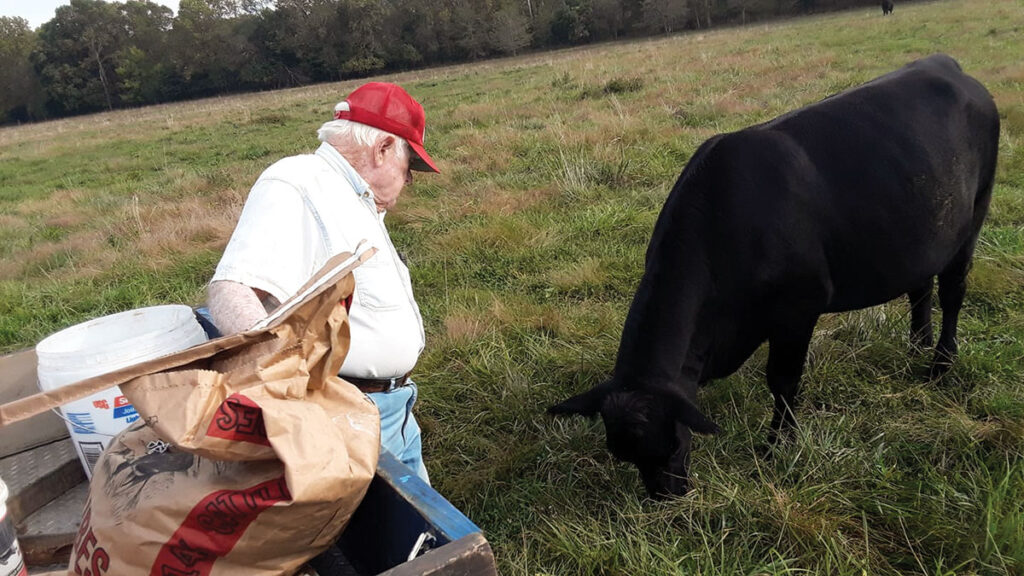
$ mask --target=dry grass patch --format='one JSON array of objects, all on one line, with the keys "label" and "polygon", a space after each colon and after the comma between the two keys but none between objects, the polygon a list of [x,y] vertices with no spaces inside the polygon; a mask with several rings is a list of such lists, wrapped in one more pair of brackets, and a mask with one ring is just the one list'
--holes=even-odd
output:
[{"label": "dry grass patch", "polygon": [[535,188],[537,189],[522,190],[494,189],[491,194],[481,197],[476,212],[488,216],[516,214],[548,201],[557,193],[553,189],[547,188]]},{"label": "dry grass patch", "polygon": [[462,251],[467,245],[479,250],[503,252],[516,252],[528,248],[535,249],[548,247],[559,240],[556,232],[548,228],[540,228],[528,222],[513,220],[500,220],[487,225],[462,228],[453,231],[437,239],[436,247],[456,253]]},{"label": "dry grass patch", "polygon": [[473,172],[490,173],[497,173],[507,170],[511,157],[511,151],[506,151],[507,139],[500,139],[489,133],[482,131],[476,131],[459,128],[451,137],[454,144],[449,150],[449,164],[456,173],[469,173]]},{"label": "dry grass patch", "polygon": [[52,280],[68,281],[92,277],[108,269],[116,259],[116,253],[110,251],[105,241],[105,234],[96,230],[87,230],[73,233],[60,241],[37,243],[25,250],[19,252],[12,257],[0,261],[0,276],[11,278],[25,278],[37,276],[44,276]]},{"label": "dry grass patch", "polygon": [[493,325],[499,327],[519,327],[534,331],[556,336],[563,336],[569,333],[571,326],[571,322],[562,311],[552,306],[534,303],[522,299],[510,302],[494,299],[488,309],[488,313],[493,320]]},{"label": "dry grass patch", "polygon": [[551,306],[540,306],[525,315],[523,319],[526,325],[536,331],[555,336],[563,336],[569,333],[571,325],[571,321],[559,310]]},{"label": "dry grass patch", "polygon": [[965,415],[961,416],[969,421],[965,424],[970,430],[971,437],[979,442],[992,445],[1004,450],[1011,450],[1024,444],[1024,422],[1005,420],[997,418],[970,419]]},{"label": "dry grass patch", "polygon": [[504,188],[495,183],[484,181],[478,186],[474,186],[471,193],[462,196],[454,207],[454,216],[458,218],[473,215],[500,216],[508,216],[519,213],[551,198],[558,193],[548,188],[521,190]]},{"label": "dry grass patch", "polygon": [[201,249],[220,249],[226,244],[241,211],[241,206],[232,207],[217,207],[215,203],[201,197],[193,197],[175,202],[160,202],[149,206],[127,207],[120,221],[112,228],[114,233],[122,233],[128,238],[132,238],[133,251],[146,257],[152,267],[157,268],[164,264],[163,260],[169,256]]},{"label": "dry grass patch", "polygon": [[[194,170],[181,168],[176,166],[165,169],[165,175],[169,185],[169,189],[178,194],[183,195],[189,195],[209,191],[210,187],[208,180]],[[164,190],[150,190],[154,192],[158,193]]]},{"label": "dry grass patch", "polygon": [[489,323],[478,315],[474,315],[468,312],[463,311],[449,314],[444,318],[445,334],[449,340],[456,344],[464,344],[479,339],[491,329]]},{"label": "dry grass patch", "polygon": [[818,509],[827,500],[821,499],[808,505],[792,498],[788,490],[770,483],[767,487],[770,494],[768,502],[771,508],[766,515],[779,523],[778,529],[791,537],[807,542],[814,542],[824,535],[842,538],[839,529],[845,523],[842,518],[823,512]]},{"label": "dry grass patch", "polygon": [[0,230],[2,230],[6,233],[13,233],[15,234],[28,228],[24,218],[10,214],[0,213]]},{"label": "dry grass patch", "polygon": [[233,165],[211,171],[203,172],[178,168],[168,168],[165,173],[169,186],[158,188],[151,186],[144,191],[152,195],[185,198],[193,196],[205,196],[213,206],[223,209],[240,209],[260,171],[243,165]]},{"label": "dry grass patch", "polygon": [[84,214],[77,212],[72,214],[65,213],[46,218],[43,222],[45,226],[56,228],[72,228],[80,226],[87,223],[88,221]]},{"label": "dry grass patch", "polygon": [[547,277],[552,286],[564,291],[573,291],[586,289],[601,285],[607,281],[608,275],[601,261],[595,258],[587,258],[568,267],[551,271]]},{"label": "dry grass patch", "polygon": [[1012,82],[1024,82],[1024,62],[1017,62],[1017,63],[999,67],[996,72],[996,77],[1003,81]]},{"label": "dry grass patch", "polygon": [[58,188],[45,198],[31,198],[20,201],[17,206],[17,212],[27,217],[33,216],[54,218],[73,217],[77,214],[82,214],[83,206],[90,197],[91,193],[86,190],[76,188],[72,189]]},{"label": "dry grass patch", "polygon": [[462,105],[456,107],[444,120],[444,122],[456,125],[462,128],[467,128],[472,129],[481,125],[489,126],[494,123],[494,118],[499,112],[502,105],[489,101],[485,101],[476,104]]}]

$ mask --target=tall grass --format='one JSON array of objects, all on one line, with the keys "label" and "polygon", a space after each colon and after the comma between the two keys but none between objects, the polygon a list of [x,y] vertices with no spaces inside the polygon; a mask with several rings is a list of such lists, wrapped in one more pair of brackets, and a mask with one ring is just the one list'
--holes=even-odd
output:
[{"label": "tall grass", "polygon": [[[1021,40],[1024,7],[1017,1],[911,3],[885,19],[877,7],[728,30],[603,45],[391,76],[419,98],[428,112],[427,144],[444,173],[419,176],[388,219],[396,243],[406,253],[427,325],[428,345],[417,369],[428,466],[437,488],[486,530],[504,574],[1024,574],[1024,44]],[[905,301],[823,319],[812,342],[799,417],[801,433],[768,461],[760,456],[771,400],[764,383],[765,350],[760,350],[739,372],[701,391],[701,403],[725,431],[695,442],[692,493],[668,502],[646,501],[635,470],[607,455],[601,423],[548,419],[543,408],[608,376],[651,229],[668,189],[697,146],[710,135],[759,122],[872,78],[936,50],[950,53],[994,93],[1003,119],[998,177],[991,213],[982,235],[961,321],[962,350],[954,371],[940,382],[926,382],[928,355],[909,351],[909,315]],[[55,329],[101,314],[153,303],[198,303],[251,183],[265,166],[282,156],[314,149],[313,132],[354,82],[124,111],[0,131],[0,350],[28,347]]]}]

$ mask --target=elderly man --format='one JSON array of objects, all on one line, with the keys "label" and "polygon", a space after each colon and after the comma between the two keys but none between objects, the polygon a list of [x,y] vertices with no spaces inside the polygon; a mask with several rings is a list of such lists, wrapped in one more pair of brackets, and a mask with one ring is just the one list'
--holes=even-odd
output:
[{"label": "elderly man", "polygon": [[387,83],[368,83],[358,88],[335,107],[335,119],[322,125],[317,134],[322,143],[315,153],[284,158],[268,168],[253,185],[237,224],[209,286],[209,310],[215,324],[225,335],[247,329],[296,292],[331,256],[344,251],[353,252],[363,239],[379,251],[355,271],[356,289],[350,311],[351,347],[339,374],[369,395],[381,413],[381,444],[427,481],[427,473],[422,460],[420,429],[412,413],[418,390],[409,375],[424,346],[424,332],[419,309],[413,295],[409,273],[391,241],[383,220],[387,210],[395,205],[405,185],[412,181],[412,170],[439,172],[423,146],[425,119],[423,107],[399,86]]}]

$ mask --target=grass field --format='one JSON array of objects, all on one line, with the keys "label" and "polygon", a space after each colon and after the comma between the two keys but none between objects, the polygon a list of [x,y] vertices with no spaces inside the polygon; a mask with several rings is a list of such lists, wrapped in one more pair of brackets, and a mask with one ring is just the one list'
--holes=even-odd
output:
[{"label": "grass field", "polygon": [[[428,116],[427,143],[444,174],[418,177],[389,218],[393,238],[408,259],[428,331],[428,346],[417,369],[428,467],[437,488],[486,530],[504,575],[777,574],[1024,574],[1024,5],[1019,0],[949,1],[900,5],[885,19],[877,7],[769,24],[585,48],[392,76],[424,103]],[[997,186],[971,277],[961,324],[961,355],[952,373],[939,382],[925,382],[928,355],[908,354],[909,311],[905,301],[823,319],[812,342],[796,439],[767,461],[755,455],[771,416],[762,349],[737,373],[703,390],[700,402],[725,433],[694,443],[692,492],[663,504],[646,500],[634,468],[610,459],[600,422],[553,420],[542,409],[608,375],[653,223],[669,188],[696,147],[709,136],[770,118],[938,51],[950,53],[995,95],[1003,120]],[[315,149],[314,130],[355,82],[144,108],[0,130],[0,352],[27,347],[61,327],[114,311],[159,303],[198,304],[250,186],[263,168],[282,156]]]}]

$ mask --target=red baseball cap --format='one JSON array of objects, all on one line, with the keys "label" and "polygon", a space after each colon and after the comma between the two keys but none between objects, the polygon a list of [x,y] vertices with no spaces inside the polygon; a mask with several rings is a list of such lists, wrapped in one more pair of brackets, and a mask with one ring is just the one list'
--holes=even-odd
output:
[{"label": "red baseball cap", "polygon": [[417,156],[410,160],[410,169],[422,171],[440,172],[424,149],[425,114],[422,106],[401,87],[393,83],[370,82],[354,90],[347,98],[348,110],[335,110],[335,119],[345,119],[377,128],[405,139]]}]

